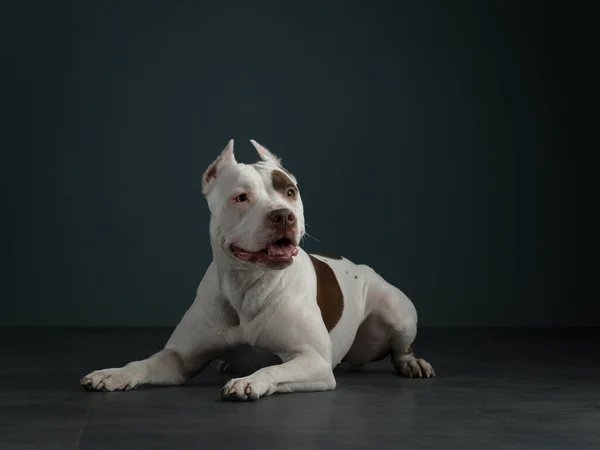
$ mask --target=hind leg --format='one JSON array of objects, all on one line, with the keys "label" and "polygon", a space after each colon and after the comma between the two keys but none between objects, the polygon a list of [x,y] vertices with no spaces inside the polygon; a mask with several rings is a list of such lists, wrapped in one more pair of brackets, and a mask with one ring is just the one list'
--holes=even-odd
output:
[{"label": "hind leg", "polygon": [[430,363],[421,358],[416,358],[411,344],[414,339],[415,333],[411,337],[411,332],[404,330],[400,331],[396,330],[394,335],[391,339],[392,350],[391,355],[391,361],[397,372],[403,376],[413,378],[430,378],[436,375],[434,370]]},{"label": "hind leg", "polygon": [[416,378],[429,378],[435,376],[435,372],[431,364],[421,358],[416,358],[412,348],[417,332],[417,313],[413,304],[407,296],[398,289],[386,282],[381,277],[377,276],[372,279],[370,287],[370,295],[376,298],[367,299],[375,306],[373,313],[378,316],[387,330],[389,337],[389,343],[391,347],[391,361],[398,373],[405,377]]}]

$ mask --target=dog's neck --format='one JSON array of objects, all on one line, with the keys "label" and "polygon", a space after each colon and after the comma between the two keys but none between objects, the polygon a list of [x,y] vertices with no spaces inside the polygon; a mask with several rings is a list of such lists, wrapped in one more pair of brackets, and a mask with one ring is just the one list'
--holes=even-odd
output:
[{"label": "dog's neck", "polygon": [[245,316],[249,320],[254,317],[262,315],[269,309],[277,305],[283,296],[281,294],[284,288],[284,280],[287,273],[292,267],[280,270],[240,270],[233,268],[221,271],[217,266],[217,271],[219,279],[220,292],[224,294],[231,304],[238,312],[241,316]]},{"label": "dog's neck", "polygon": [[284,269],[276,270],[257,269],[244,264],[238,264],[217,245],[213,244],[213,261],[216,267],[220,293],[224,295],[241,316],[251,318],[263,312],[265,308],[274,306],[278,301],[279,294],[284,288],[282,280],[287,276],[289,272],[294,270],[294,264]]}]

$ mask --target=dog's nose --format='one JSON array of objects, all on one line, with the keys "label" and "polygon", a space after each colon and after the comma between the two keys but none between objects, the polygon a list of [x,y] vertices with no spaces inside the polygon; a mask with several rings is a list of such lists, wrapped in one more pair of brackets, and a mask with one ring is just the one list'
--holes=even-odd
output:
[{"label": "dog's nose", "polygon": [[275,210],[270,213],[268,217],[269,221],[273,224],[278,224],[293,225],[296,220],[294,213],[290,209],[284,208],[282,209]]}]

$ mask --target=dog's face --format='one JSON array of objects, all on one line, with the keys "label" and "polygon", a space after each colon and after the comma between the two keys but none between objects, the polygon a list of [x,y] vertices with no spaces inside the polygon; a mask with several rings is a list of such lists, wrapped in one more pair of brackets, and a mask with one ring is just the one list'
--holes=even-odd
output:
[{"label": "dog's face", "polygon": [[298,253],[298,245],[304,233],[304,224],[303,205],[295,178],[282,167],[279,159],[255,141],[251,141],[263,161],[249,165],[237,163],[233,153],[233,140],[231,140],[216,161],[208,167],[203,176],[203,191],[207,199],[211,213],[211,239],[214,251],[223,254],[232,265],[258,269],[283,269],[292,264],[294,258]]}]

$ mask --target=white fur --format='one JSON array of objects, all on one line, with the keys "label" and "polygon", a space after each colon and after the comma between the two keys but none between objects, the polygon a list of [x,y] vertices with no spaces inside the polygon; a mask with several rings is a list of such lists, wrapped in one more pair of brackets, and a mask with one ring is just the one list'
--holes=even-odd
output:
[{"label": "white fur", "polygon": [[[281,270],[268,270],[237,259],[231,252],[233,243],[249,251],[259,251],[268,241],[268,231],[264,226],[265,215],[272,210],[285,207],[293,210],[298,222],[296,237],[298,243],[305,232],[302,200],[289,201],[272,187],[271,172],[281,168],[279,159],[257,142],[251,141],[263,161],[252,165],[238,164],[233,156],[233,139],[203,176],[203,189],[211,212],[210,235],[214,258],[198,287],[196,298],[174,331],[164,349],[147,359],[130,363],[123,367],[92,372],[80,381],[87,389],[108,391],[127,390],[143,385],[179,385],[202,370],[212,361],[221,358],[224,352],[242,345],[264,350],[277,356],[281,363],[272,364],[252,350],[258,370],[248,376],[232,379],[222,389],[224,399],[253,400],[277,392],[333,390],[337,384],[332,369],[345,358],[352,366],[360,366],[380,356],[391,352],[392,363],[403,376],[428,377],[436,375],[428,362],[405,353],[416,336],[417,314],[412,302],[400,291],[386,282],[369,267],[354,264],[346,259],[334,259],[314,256],[332,267],[344,297],[343,315],[330,333],[326,328],[317,302],[317,279],[309,255],[301,249],[291,265]],[[231,197],[246,191],[252,200],[243,205],[232,204]],[[233,358],[225,368],[235,368],[237,358]]]}]

